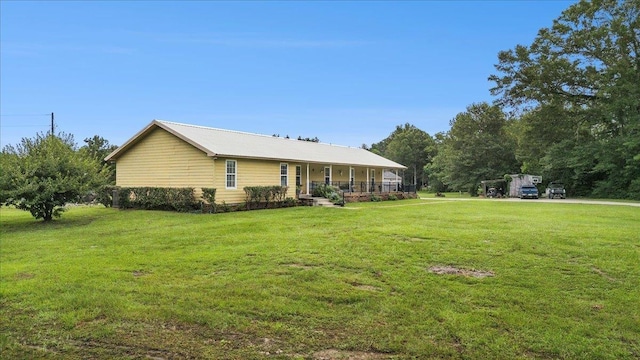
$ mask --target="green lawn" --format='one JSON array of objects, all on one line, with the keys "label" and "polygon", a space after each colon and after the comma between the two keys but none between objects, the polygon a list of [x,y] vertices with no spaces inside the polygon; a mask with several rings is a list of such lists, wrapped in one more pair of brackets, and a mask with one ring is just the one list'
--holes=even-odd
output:
[{"label": "green lawn", "polygon": [[[297,208],[207,215],[144,211],[123,211],[94,207],[73,208],[52,224],[36,223],[28,213],[1,208],[0,299],[0,343],[2,359],[388,359],[640,359],[640,207],[508,201],[407,200],[391,202],[351,204],[344,208]],[[465,274],[438,274],[429,270],[435,267],[455,267]],[[473,270],[494,274],[487,277],[472,277]]]}]

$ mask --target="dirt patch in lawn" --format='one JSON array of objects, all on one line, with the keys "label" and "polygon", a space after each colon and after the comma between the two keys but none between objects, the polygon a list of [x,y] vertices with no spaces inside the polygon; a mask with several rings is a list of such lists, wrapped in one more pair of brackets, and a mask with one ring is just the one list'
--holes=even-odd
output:
[{"label": "dirt patch in lawn", "polygon": [[373,292],[377,292],[381,290],[380,288],[374,286],[361,284],[356,284],[358,285],[353,285],[356,289],[360,290]]},{"label": "dirt patch in lawn", "polygon": [[440,275],[458,275],[462,276],[479,278],[492,277],[496,275],[490,271],[486,271],[471,269],[473,270],[459,268],[451,266],[431,266],[428,270],[433,273]]},{"label": "dirt patch in lawn", "polygon": [[313,359],[316,360],[367,360],[388,359],[391,357],[388,355],[372,352],[343,351],[332,349],[317,352],[313,354]]},{"label": "dirt patch in lawn", "polygon": [[616,279],[610,276],[606,273],[600,269],[596,267],[592,267],[592,271],[600,275],[606,279],[611,282],[616,282]]},{"label": "dirt patch in lawn", "polygon": [[31,273],[21,272],[20,273],[16,273],[14,277],[15,277],[16,280],[22,280],[31,279],[35,277],[35,275]]}]

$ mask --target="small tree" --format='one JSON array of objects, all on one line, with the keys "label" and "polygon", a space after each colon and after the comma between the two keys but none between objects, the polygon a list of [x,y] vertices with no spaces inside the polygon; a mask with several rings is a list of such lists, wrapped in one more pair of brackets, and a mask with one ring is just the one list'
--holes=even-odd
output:
[{"label": "small tree", "polygon": [[59,217],[64,210],[64,206],[69,202],[78,200],[81,194],[96,183],[99,172],[96,162],[81,153],[75,151],[75,144],[72,135],[61,134],[58,136],[38,134],[33,139],[25,138],[16,147],[8,146],[3,149],[1,159],[2,170],[0,176],[0,201],[5,205],[13,205],[19,209],[28,211],[37,219],[42,219],[46,222],[50,221],[55,217]]},{"label": "small tree", "polygon": [[115,168],[115,163],[108,163],[104,161],[105,157],[118,148],[118,146],[110,144],[109,141],[95,134],[92,138],[85,138],[84,141],[85,145],[80,148],[78,151],[89,157],[99,164],[99,168],[106,182],[104,185],[115,185],[116,181]]}]

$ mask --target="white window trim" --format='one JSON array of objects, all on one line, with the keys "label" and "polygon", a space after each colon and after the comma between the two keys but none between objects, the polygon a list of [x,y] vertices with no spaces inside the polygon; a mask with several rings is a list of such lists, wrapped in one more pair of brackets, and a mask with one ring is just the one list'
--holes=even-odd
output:
[{"label": "white window trim", "polygon": [[[286,183],[284,186],[289,186],[289,167],[288,163],[280,163],[280,185],[283,186],[282,184],[282,177],[285,176],[286,176]],[[285,165],[286,167],[286,174],[283,175],[282,172],[282,166]]]},{"label": "white window trim", "polygon": [[[296,178],[296,186],[302,186],[302,167],[301,165],[297,165],[295,166],[296,170],[296,174],[295,176]],[[300,181],[298,184],[298,179],[300,179]]]},{"label": "white window trim", "polygon": [[[224,178],[225,184],[225,189],[233,190],[237,189],[238,179],[238,165],[237,160],[227,159],[225,162],[225,180]],[[230,175],[234,175],[234,186],[229,188],[228,183],[228,176]],[[235,172],[233,173],[229,173],[228,170],[228,166],[229,162],[233,162],[234,164],[234,168]]]}]

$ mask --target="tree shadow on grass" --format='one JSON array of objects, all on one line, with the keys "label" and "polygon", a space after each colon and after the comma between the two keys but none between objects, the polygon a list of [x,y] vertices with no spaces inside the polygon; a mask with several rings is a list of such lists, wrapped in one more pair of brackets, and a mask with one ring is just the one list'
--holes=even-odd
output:
[{"label": "tree shadow on grass", "polygon": [[86,226],[90,224],[99,217],[97,216],[88,216],[65,218],[63,217],[51,220],[53,221],[46,222],[40,219],[28,218],[13,219],[9,221],[4,221],[0,222],[0,235],[7,235],[16,233],[27,232],[47,231],[52,230],[74,227],[79,227]]}]

